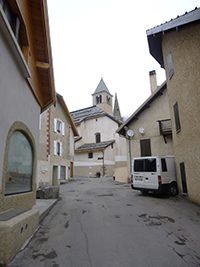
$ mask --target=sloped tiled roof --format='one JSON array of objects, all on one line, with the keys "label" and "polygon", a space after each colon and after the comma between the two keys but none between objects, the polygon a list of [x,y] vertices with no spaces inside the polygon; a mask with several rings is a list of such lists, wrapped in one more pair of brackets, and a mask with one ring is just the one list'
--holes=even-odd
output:
[{"label": "sloped tiled roof", "polygon": [[104,81],[103,82],[103,78],[102,77],[95,91],[92,95],[98,94],[102,92],[106,92],[110,94],[111,95]]},{"label": "sloped tiled roof", "polygon": [[163,32],[171,29],[174,28],[190,23],[195,21],[200,20],[200,8],[197,8],[197,6],[194,10],[187,12],[185,12],[185,14],[179,16],[179,14],[176,18],[172,19],[171,20],[161,24],[161,25],[155,27],[146,31],[147,36],[161,32]]},{"label": "sloped tiled roof", "polygon": [[75,152],[76,153],[85,152],[92,151],[90,152],[97,150],[103,150],[115,142],[115,140],[108,140],[110,141],[106,141],[97,143],[88,143],[84,144],[76,149]]},{"label": "sloped tiled roof", "polygon": [[82,109],[75,111],[74,111],[70,113],[73,120],[75,124],[79,123],[86,119],[87,118],[93,117],[96,116],[106,115],[106,112],[101,109],[100,108],[96,106],[91,106],[93,107],[87,107],[89,108]]},{"label": "sloped tiled roof", "polygon": [[61,95],[57,93],[56,95],[57,99],[60,103],[66,115],[70,122],[72,129],[74,133],[74,137],[75,136],[79,137],[79,134],[77,130],[73,120],[68,109],[63,97],[62,95],[61,97]]},{"label": "sloped tiled roof", "polygon": [[162,36],[168,32],[172,31],[172,30],[176,31],[194,23],[200,22],[200,8],[195,8],[195,9],[180,16],[176,16],[178,17],[167,22],[153,28],[146,31],[149,47],[150,53],[163,68],[164,68],[164,62],[162,50]]},{"label": "sloped tiled roof", "polygon": [[100,108],[96,106],[92,106],[84,109],[82,109],[75,111],[74,111],[70,113],[73,120],[76,125],[87,119],[91,119],[95,117],[106,116],[110,118],[116,122],[120,125],[123,123],[119,121],[112,116],[107,113]]},{"label": "sloped tiled roof", "polygon": [[126,134],[126,130],[125,128],[129,126],[133,121],[138,119],[138,116],[145,110],[150,107],[151,103],[159,96],[163,94],[163,92],[167,87],[167,85],[166,80],[164,83],[159,86],[143,104],[127,119],[117,130],[116,132],[120,134],[125,136]]}]

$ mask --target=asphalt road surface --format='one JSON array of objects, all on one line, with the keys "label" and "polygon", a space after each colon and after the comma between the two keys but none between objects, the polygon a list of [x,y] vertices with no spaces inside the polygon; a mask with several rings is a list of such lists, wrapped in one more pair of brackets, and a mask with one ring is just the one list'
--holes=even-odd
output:
[{"label": "asphalt road surface", "polygon": [[18,254],[15,258],[8,266],[17,267],[38,267],[42,266],[49,267],[138,267],[168,267],[179,266],[183,267],[200,266],[200,207],[185,200],[178,196],[174,197],[156,196],[150,195],[144,196],[138,191],[134,191],[130,188],[130,184],[121,184],[114,181],[110,178],[77,178],[76,180],[60,186],[60,196],[61,198],[42,222],[38,231],[24,250]]}]

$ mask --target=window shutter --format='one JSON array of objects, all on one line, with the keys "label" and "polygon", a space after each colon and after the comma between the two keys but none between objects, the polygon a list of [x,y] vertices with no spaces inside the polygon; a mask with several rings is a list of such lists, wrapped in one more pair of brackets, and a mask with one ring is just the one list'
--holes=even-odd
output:
[{"label": "window shutter", "polygon": [[61,170],[61,166],[58,166],[58,179],[60,179]]},{"label": "window shutter", "polygon": [[178,102],[176,102],[174,106],[174,112],[175,120],[176,128],[176,132],[180,131],[181,128],[179,115]]},{"label": "window shutter", "polygon": [[142,139],[144,140],[140,140],[141,158],[142,157],[147,156],[151,156],[151,146],[150,139]]},{"label": "window shutter", "polygon": [[54,140],[54,155],[57,155],[57,141]]},{"label": "window shutter", "polygon": [[60,141],[60,156],[62,156],[62,143]]},{"label": "window shutter", "polygon": [[62,134],[64,137],[65,133],[65,123],[62,122]]},{"label": "window shutter", "polygon": [[174,73],[172,62],[171,52],[170,50],[167,57],[168,67],[169,75],[169,79],[171,79]]},{"label": "window shutter", "polygon": [[65,178],[67,181],[68,177],[68,167],[65,167]]},{"label": "window shutter", "polygon": [[57,132],[57,119],[54,118],[54,132]]}]

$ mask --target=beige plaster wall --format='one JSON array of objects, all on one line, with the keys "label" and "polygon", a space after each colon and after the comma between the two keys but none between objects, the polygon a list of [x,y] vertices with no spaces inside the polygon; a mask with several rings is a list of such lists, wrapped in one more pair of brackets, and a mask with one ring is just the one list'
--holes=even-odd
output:
[{"label": "beige plaster wall", "polygon": [[[100,172],[102,177],[103,173],[103,160],[98,160],[98,158],[103,157],[103,155],[102,151],[95,151],[97,152],[93,152],[93,158],[89,159],[88,156],[88,152],[84,153],[76,153],[75,156],[76,159],[74,163],[75,167],[75,175],[78,176],[82,176],[86,177],[90,176],[91,177],[95,177],[97,172]],[[113,149],[109,146],[104,152],[104,167],[106,168],[105,172],[105,176],[107,177],[109,176],[113,176],[113,169],[115,164],[114,159]]]},{"label": "beige plaster wall", "polygon": [[[200,167],[199,163],[200,153],[200,137],[199,133],[200,129],[199,127],[200,123],[200,86],[199,88],[200,80],[200,67],[199,63],[200,59],[199,49],[200,37],[199,33],[200,29],[200,25],[195,25],[195,26],[167,34],[163,36],[163,49],[164,61],[166,73],[168,90],[170,107],[170,111],[172,119],[173,137],[175,157],[176,162],[179,192],[182,193],[182,187],[180,171],[180,163],[184,161],[185,165],[186,177],[188,193],[188,199],[200,204],[200,196],[199,192],[200,188],[200,181],[199,177]],[[178,102],[179,113],[181,128],[180,132],[176,133],[174,114],[173,107],[176,102]],[[170,50],[171,51],[174,74],[170,80],[169,78],[168,71],[167,56]]]},{"label": "beige plaster wall", "polygon": [[37,159],[39,139],[39,133],[38,129],[39,125],[39,121],[40,107],[33,95],[25,78],[20,71],[19,67],[14,57],[9,49],[9,47],[0,31],[0,48],[1,46],[0,61],[4,64],[0,64],[0,79],[1,83],[0,98],[0,121],[1,125],[0,130],[0,149],[1,153],[0,162],[0,212],[13,208],[31,207],[35,202],[36,163],[34,167],[33,184],[33,192],[29,193],[10,196],[5,196],[5,179],[7,164],[7,159],[8,147],[7,140],[10,129],[15,125],[15,130],[24,130],[26,134],[30,137],[28,131],[32,135],[34,146],[34,157]]},{"label": "beige plaster wall", "polygon": [[[113,116],[113,97],[109,94],[105,92],[103,92],[96,95],[93,95],[93,105],[96,105],[97,106],[106,112],[110,115]],[[101,94],[102,98],[102,103],[100,103],[96,104],[96,96],[100,96]],[[110,104],[107,104],[107,95],[110,99]]]},{"label": "beige plaster wall", "polygon": [[[169,102],[168,98],[167,89],[165,89],[162,95],[158,96],[150,105],[150,107],[145,109],[138,117],[138,120],[134,120],[129,126],[128,128],[134,132],[134,136],[131,140],[131,162],[134,157],[140,157],[141,155],[140,144],[140,140],[145,139],[150,139],[151,143],[151,150],[152,156],[159,155],[174,155],[173,148],[173,143],[171,135],[166,137],[167,143],[165,143],[162,135],[160,135],[159,128],[159,123],[156,121],[159,120],[170,119]],[[128,171],[130,177],[130,166],[129,161],[130,163],[129,152],[129,142],[127,139],[127,145]],[[145,130],[145,134],[142,135],[139,131],[140,127],[143,127]]]},{"label": "beige plaster wall", "polygon": [[[52,106],[48,109],[50,109],[50,155],[47,156],[47,130],[48,130],[47,126],[48,110],[41,114],[41,120],[40,141],[40,145],[38,163],[37,186],[38,186],[42,183],[46,184],[53,185],[53,166],[66,166],[67,178],[70,178],[70,162],[74,162],[74,134],[69,120],[59,101],[57,101],[56,107]],[[54,118],[61,121],[65,123],[65,133],[64,137],[61,133],[54,132]],[[59,141],[57,142],[62,142],[62,156],[54,155],[54,140]],[[46,166],[46,171],[42,171],[44,166]],[[55,183],[59,184],[60,180]],[[74,174],[74,169],[73,172]]]},{"label": "beige plaster wall", "polygon": [[[126,140],[115,133],[119,125],[114,121],[106,116],[101,117],[88,120],[82,122],[80,126],[77,127],[79,133],[82,138],[81,140],[75,143],[75,149],[86,143],[96,143],[96,138],[95,133],[101,133],[101,141],[115,140],[115,142],[112,149],[111,146],[106,148],[104,155],[104,162],[106,169],[106,176],[114,176],[114,168],[119,168],[123,167],[127,165],[126,150]],[[97,158],[102,156],[102,152],[100,151],[98,152],[93,152],[93,159],[88,159],[88,153],[75,153],[75,175],[80,176],[88,176],[88,174],[94,176],[98,172],[102,172],[102,165]],[[90,167],[91,167],[92,162],[92,171]]]}]

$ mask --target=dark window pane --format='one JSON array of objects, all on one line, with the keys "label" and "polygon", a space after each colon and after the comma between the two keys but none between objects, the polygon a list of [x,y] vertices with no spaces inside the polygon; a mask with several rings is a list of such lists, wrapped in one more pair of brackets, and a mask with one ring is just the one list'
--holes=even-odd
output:
[{"label": "dark window pane", "polygon": [[181,175],[182,183],[183,193],[186,193],[187,195],[187,185],[186,180],[185,167],[184,162],[182,163],[180,163],[180,167]]},{"label": "dark window pane", "polygon": [[5,191],[5,195],[18,193],[27,192],[32,190],[32,177],[33,161],[33,157],[32,148],[29,141],[28,140],[24,134],[19,131],[15,131],[12,135],[10,140],[8,156],[7,173]]},{"label": "dark window pane", "polygon": [[134,171],[137,172],[144,172],[144,160],[135,160],[134,163]]},{"label": "dark window pane", "polygon": [[96,134],[96,143],[100,143],[101,141],[101,135],[100,134]]},{"label": "dark window pane", "polygon": [[167,170],[166,159],[162,158],[161,161],[162,168],[162,172],[167,172]]},{"label": "dark window pane", "polygon": [[88,153],[88,158],[93,158],[93,153],[91,152],[92,153]]},{"label": "dark window pane", "polygon": [[152,158],[150,159],[145,159],[145,172],[156,172],[156,158]]}]

